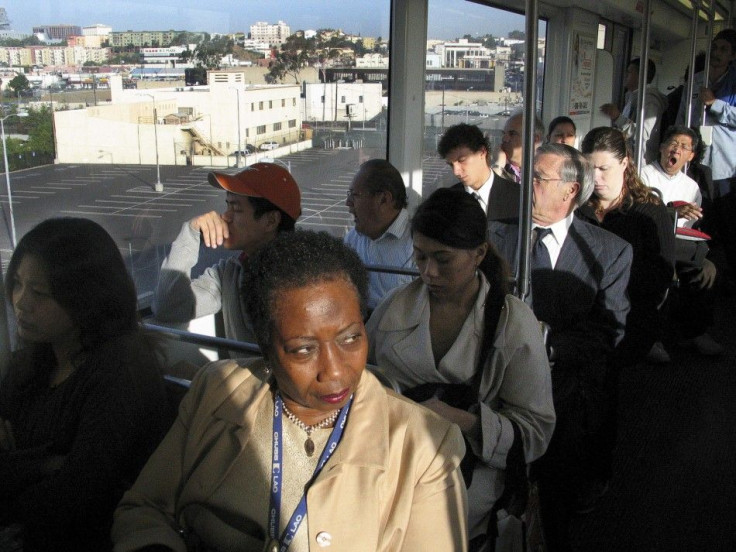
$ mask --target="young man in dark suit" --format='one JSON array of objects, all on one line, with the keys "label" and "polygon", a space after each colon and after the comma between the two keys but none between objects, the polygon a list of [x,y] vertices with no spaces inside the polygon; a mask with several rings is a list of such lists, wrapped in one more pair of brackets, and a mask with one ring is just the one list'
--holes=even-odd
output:
[{"label": "young man in dark suit", "polygon": [[438,153],[452,169],[454,174],[460,181],[452,187],[464,188],[466,192],[473,194],[487,213],[489,221],[518,217],[520,210],[520,185],[494,174],[490,167],[490,143],[477,126],[462,123],[448,128],[438,145]]}]

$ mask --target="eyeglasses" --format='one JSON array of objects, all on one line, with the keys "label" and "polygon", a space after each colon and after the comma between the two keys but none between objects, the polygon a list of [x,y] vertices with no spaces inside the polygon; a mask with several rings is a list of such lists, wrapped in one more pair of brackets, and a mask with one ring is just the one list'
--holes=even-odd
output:
[{"label": "eyeglasses", "polygon": [[534,182],[539,183],[555,182],[564,181],[564,179],[560,178],[548,178],[542,177],[538,175],[533,175],[532,178]]},{"label": "eyeglasses", "polygon": [[666,143],[666,147],[671,148],[678,148],[686,152],[694,151],[693,150],[693,148],[689,145],[681,143],[676,142],[675,140],[671,140]]}]

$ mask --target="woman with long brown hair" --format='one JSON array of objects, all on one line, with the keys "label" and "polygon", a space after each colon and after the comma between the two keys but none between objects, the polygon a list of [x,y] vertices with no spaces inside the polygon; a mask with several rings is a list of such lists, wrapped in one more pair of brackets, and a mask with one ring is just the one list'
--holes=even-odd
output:
[{"label": "woman with long brown hair", "polygon": [[633,257],[630,281],[627,289],[632,307],[627,320],[625,337],[619,346],[617,360],[620,365],[629,365],[643,360],[659,337],[662,323],[659,308],[665,298],[674,275],[674,234],[671,218],[658,196],[639,178],[627,144],[623,134],[616,129],[605,127],[592,129],[583,139],[581,150],[593,165],[595,182],[594,192],[587,205],[578,210],[578,215],[624,239],[632,245]]}]

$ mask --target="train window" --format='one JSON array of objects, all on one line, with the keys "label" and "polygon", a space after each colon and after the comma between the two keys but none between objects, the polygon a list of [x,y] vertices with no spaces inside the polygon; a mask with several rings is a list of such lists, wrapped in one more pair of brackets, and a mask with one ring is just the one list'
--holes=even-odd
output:
[{"label": "train window", "polygon": [[[386,157],[390,15],[390,0],[327,0],[317,3],[249,3],[227,0],[209,6],[190,0],[151,9],[150,1],[104,2],[93,5],[81,0],[41,0],[0,9],[0,75],[3,125],[6,132],[10,185],[1,198],[0,260],[5,271],[14,243],[43,218],[54,216],[82,216],[98,221],[114,236],[129,265],[141,296],[150,296],[155,287],[161,262],[185,221],[210,210],[224,211],[224,194],[208,185],[207,173],[213,169],[233,173],[257,161],[268,160],[288,168],[302,188],[302,228],[325,230],[342,238],[354,224],[344,201],[349,182],[363,160]],[[202,250],[194,275],[233,252]]]},{"label": "train window", "polygon": [[[461,123],[476,124],[490,139],[492,149],[499,146],[504,124],[511,113],[523,107],[525,40],[525,17],[516,13],[464,0],[430,0],[428,6],[428,22],[426,68],[424,151],[422,164],[423,172],[423,195],[458,181],[437,153],[437,145],[446,128]],[[546,22],[539,20],[539,69],[538,82],[543,82]],[[541,84],[538,88],[538,101],[541,106]]]}]

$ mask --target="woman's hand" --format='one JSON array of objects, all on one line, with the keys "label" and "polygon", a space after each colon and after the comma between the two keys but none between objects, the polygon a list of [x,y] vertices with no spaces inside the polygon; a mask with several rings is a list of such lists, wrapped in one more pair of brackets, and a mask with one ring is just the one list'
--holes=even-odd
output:
[{"label": "woman's hand", "polygon": [[424,406],[437,414],[447,420],[458,425],[463,434],[470,438],[478,439],[480,432],[480,417],[469,412],[451,406],[434,397],[421,403]]},{"label": "woman's hand", "polygon": [[0,450],[7,452],[15,451],[16,449],[15,441],[12,428],[10,421],[0,418]]}]

